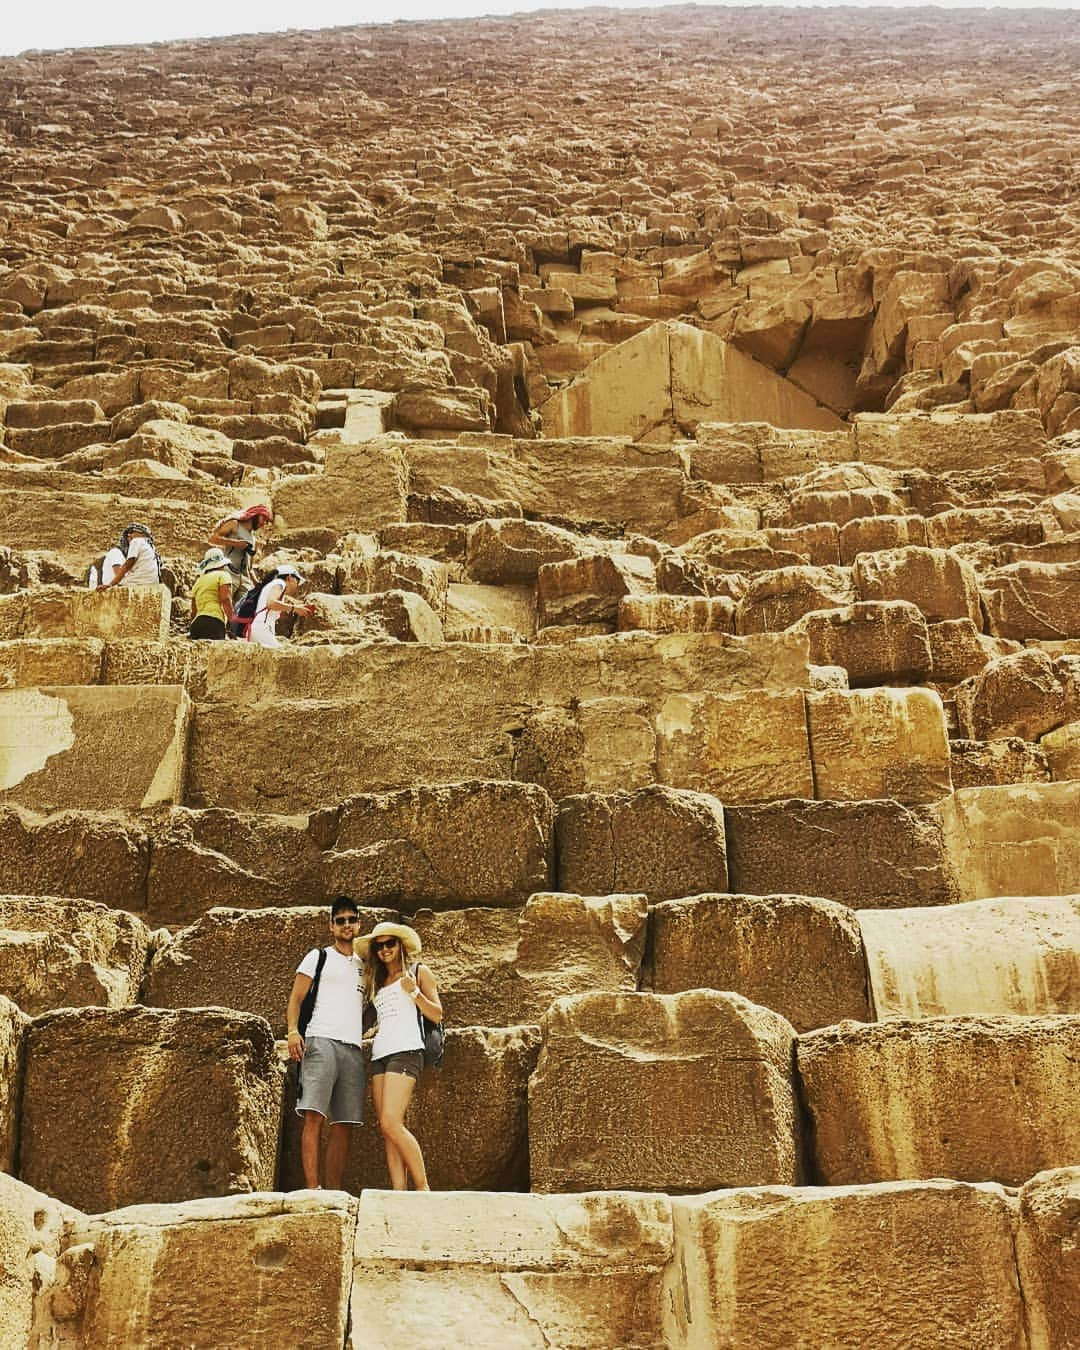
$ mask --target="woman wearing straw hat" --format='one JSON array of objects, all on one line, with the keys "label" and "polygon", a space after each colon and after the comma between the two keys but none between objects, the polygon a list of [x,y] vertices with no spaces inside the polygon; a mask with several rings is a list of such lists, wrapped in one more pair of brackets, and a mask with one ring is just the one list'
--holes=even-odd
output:
[{"label": "woman wearing straw hat", "polygon": [[189,635],[194,640],[225,640],[227,633],[226,624],[234,619],[232,599],[232,580],[223,551],[218,548],[210,548],[198,566],[196,578],[192,587]]},{"label": "woman wearing straw hat", "polygon": [[418,961],[422,941],[414,929],[401,923],[383,922],[355,942],[355,950],[366,961],[365,1000],[374,1004],[379,1021],[372,1047],[371,1077],[373,1098],[381,1130],[393,1189],[406,1191],[410,1176],[415,1190],[429,1190],[423,1156],[417,1140],[403,1121],[424,1062],[424,1041],[419,1013],[433,1022],[442,1022],[443,1011],[433,973]]}]

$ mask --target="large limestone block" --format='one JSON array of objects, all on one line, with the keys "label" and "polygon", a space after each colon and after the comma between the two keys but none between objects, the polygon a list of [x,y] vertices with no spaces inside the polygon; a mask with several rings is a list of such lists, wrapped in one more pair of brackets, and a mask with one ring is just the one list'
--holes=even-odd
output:
[{"label": "large limestone block", "polygon": [[164,641],[168,637],[171,599],[168,589],[162,585],[133,586],[121,585],[103,592],[55,586],[0,597],[0,634],[5,638],[53,639],[58,638]]},{"label": "large limestone block", "polygon": [[1068,723],[1040,737],[1039,748],[1044,754],[1049,767],[1052,779],[1059,782],[1080,779],[1080,719]]},{"label": "large limestone block", "polygon": [[1065,686],[1047,653],[1035,647],[990,661],[978,674],[957,687],[955,693],[957,712],[961,727],[968,738],[979,741],[1016,735],[1032,742],[1064,723],[1068,717],[1069,707]]},{"label": "large limestone block", "polygon": [[1074,1166],[1041,1173],[1027,1182],[1019,1192],[1020,1219],[1016,1240],[1017,1263],[1026,1306],[1029,1344],[1033,1350],[1068,1350],[1080,1344],[1080,1244],[1077,1239],[1080,1222],[1080,1167]]},{"label": "large limestone block", "polygon": [[862,414],[853,419],[857,457],[864,462],[902,469],[920,468],[932,473],[986,468],[1020,458],[1038,457],[1049,448],[1040,418],[1034,410],[1010,410],[980,414],[960,414],[944,412],[893,414]]},{"label": "large limestone block", "polygon": [[441,994],[457,1025],[499,1026],[537,1024],[554,999],[586,989],[636,991],[647,934],[648,904],[645,895],[617,894],[586,896],[551,892],[534,895],[519,911],[482,908],[457,909],[439,914],[423,910],[412,919],[436,970]]},{"label": "large limestone block", "polygon": [[797,690],[786,693],[719,694],[676,694],[665,701],[656,719],[658,779],[672,786],[715,795],[727,803],[815,796],[803,692]]},{"label": "large limestone block", "polygon": [[673,995],[588,993],[558,1000],[543,1018],[541,1056],[529,1090],[529,1146],[533,1189],[543,1191],[585,1189],[693,1190],[728,1185],[797,1183],[799,1176],[798,1114],[791,1081],[793,1029],[784,1018],[737,995],[699,989]]},{"label": "large limestone block", "polygon": [[1023,1309],[1012,1252],[1013,1203],[1000,1187],[937,1180],[864,1186],[748,1189],[672,1199],[676,1256],[665,1277],[665,1344],[678,1350],[712,1350],[719,1346],[777,1350],[814,1345],[859,1350],[866,1346],[950,1350],[1024,1345]]},{"label": "large limestone block", "polygon": [[25,1032],[30,1020],[10,998],[0,994],[0,1171],[7,1172],[13,1169],[18,1152],[20,1101],[23,1078]]},{"label": "large limestone block", "polygon": [[940,1176],[1018,1185],[1041,1169],[1064,1165],[1080,1154],[1080,1114],[1075,1110],[1080,1086],[1080,1015],[1035,1017],[938,1017],[919,1020],[899,1019],[866,1026],[850,1022],[799,1036],[798,1070],[813,1129],[815,1163],[821,1180],[827,1185]]},{"label": "large limestone block", "polygon": [[408,470],[400,444],[394,441],[374,440],[361,445],[331,444],[326,447],[324,470],[321,474],[286,478],[274,486],[275,524],[282,530],[327,529],[341,533],[354,530],[378,530],[381,526],[407,520]]},{"label": "large limestone block", "polygon": [[65,1228],[82,1217],[78,1212],[0,1171],[0,1272],[0,1322],[5,1344],[15,1350],[34,1344],[32,1336],[36,1307],[40,1310],[44,1284],[63,1245]]},{"label": "large limestone block", "polygon": [[979,628],[982,622],[977,578],[972,566],[947,550],[911,546],[858,555],[853,565],[854,583],[859,601],[903,600],[915,605],[929,623],[968,618]]},{"label": "large limestone block", "polygon": [[644,1350],[665,1344],[661,1324],[662,1277],[672,1255],[671,1201],[665,1196],[626,1194],[539,1195],[395,1194],[367,1190],[360,1200],[352,1291],[352,1350],[371,1345],[446,1343],[519,1350],[609,1350],[613,1346]]},{"label": "large limestone block", "polygon": [[61,1263],[74,1265],[89,1250],[94,1278],[64,1290],[66,1321],[77,1325],[82,1346],[280,1346],[313,1347],[343,1345],[348,1319],[357,1201],[341,1192],[321,1191],[287,1195],[273,1192],[166,1204],[137,1205],[73,1222]]},{"label": "large limestone block", "polygon": [[535,582],[542,566],[571,559],[583,552],[583,542],[580,536],[559,527],[542,522],[508,518],[480,521],[469,528],[466,538],[466,559],[469,575],[478,582],[502,586]]},{"label": "large limestone block", "polygon": [[[278,1036],[284,1036],[286,1003],[296,968],[307,951],[331,943],[328,906],[305,906],[289,909],[252,909],[214,908],[157,948],[148,969],[140,1002],[149,1006],[178,1009],[208,1006],[223,1006],[264,1018]],[[398,918],[394,909],[360,909],[362,931],[367,932],[378,922]]]},{"label": "large limestone block", "polygon": [[544,708],[528,715],[516,737],[513,764],[515,778],[539,784],[555,798],[587,792],[600,792],[641,787],[656,782],[656,735],[649,705],[644,699],[620,698],[585,699],[566,707]]},{"label": "large limestone block", "polygon": [[935,909],[865,910],[858,913],[876,1018],[974,1014],[1037,1014],[1080,1013],[1080,896],[1026,899],[1012,897],[979,900]]},{"label": "large limestone block", "polygon": [[[430,1185],[437,1191],[526,1191],[529,1187],[529,1156],[527,1114],[528,1083],[539,1053],[540,1035],[536,1026],[486,1027],[452,1026],[447,1029],[444,1059],[439,1070],[426,1070],[419,1080],[406,1120],[422,1147]],[[369,1094],[365,1102],[365,1122],[355,1133],[343,1183],[346,1190],[358,1195],[366,1188],[390,1188],[384,1148]],[[288,1190],[304,1186],[300,1158],[300,1120],[295,1111],[294,1076],[289,1074],[281,1152],[281,1185]],[[438,961],[433,957],[432,966],[438,976]]]},{"label": "large limestone block", "polygon": [[648,596],[624,597],[619,602],[617,623],[619,631],[645,630],[657,633],[682,632],[734,632],[734,602],[727,596],[712,597],[664,594]]},{"label": "large limestone block", "polygon": [[440,617],[424,597],[407,589],[389,589],[371,594],[347,595],[314,594],[306,597],[316,613],[297,619],[292,637],[307,644],[314,642],[346,642],[387,638],[408,642],[442,642],[443,629]]},{"label": "large limestone block", "polygon": [[322,866],[327,883],[362,903],[451,907],[474,903],[497,905],[522,903],[532,892],[549,888],[552,879],[555,806],[545,791],[534,784],[473,781],[441,786],[358,796],[311,816],[310,831],[329,854]]},{"label": "large limestone block", "polygon": [[160,805],[179,801],[183,793],[190,701],[182,686],[48,686],[0,691],[0,798],[33,808],[91,807],[101,810]]},{"label": "large limestone block", "polygon": [[137,1000],[148,953],[150,934],[143,922],[131,914],[87,901],[48,897],[0,896],[0,986],[31,1016],[56,1008],[83,1006],[123,1007]]},{"label": "large limestone block", "polygon": [[812,612],[802,617],[793,627],[808,635],[812,664],[827,666],[840,666],[846,669],[850,686],[921,682],[929,677],[932,665],[927,624],[916,606],[904,601],[864,602],[845,607]]},{"label": "large limestone block", "polygon": [[556,831],[556,853],[559,883],[562,889],[589,895],[603,895],[618,892],[644,892],[651,902],[727,888],[726,848],[722,805],[717,798],[703,794],[654,785],[632,792],[574,795],[559,803]]},{"label": "large limestone block", "polygon": [[780,892],[824,897],[858,908],[949,904],[957,895],[940,818],[933,808],[902,805],[896,801],[832,802],[793,801],[757,806],[734,807],[725,810],[730,886],[735,892],[765,895]]},{"label": "large limestone block", "polygon": [[149,840],[144,830],[127,820],[108,817],[97,811],[68,811],[44,815],[13,806],[0,806],[0,872],[6,888],[19,895],[78,896],[115,908],[142,910],[146,904],[146,880],[149,861]]},{"label": "large limestone block", "polygon": [[981,580],[981,590],[992,633],[1003,638],[1056,640],[1080,637],[1080,563],[1055,563],[1017,562],[987,573]]},{"label": "large limestone block", "polygon": [[1080,781],[1044,784],[1016,784],[959,790],[938,805],[945,847],[956,879],[959,899],[968,900],[996,896],[1058,896],[1080,893]]},{"label": "large limestone block", "polygon": [[799,1031],[830,1025],[845,1019],[869,1021],[870,1011],[862,943],[856,916],[847,908],[830,901],[790,895],[764,896],[702,894],[657,905],[651,912],[651,989],[656,993],[673,993],[698,987],[732,991],[783,1016]]},{"label": "large limestone block", "polygon": [[269,1026],[258,1018],[213,1007],[179,1012],[133,1008],[61,1010],[38,1017],[28,1030],[21,1128],[20,1176],[30,1184],[93,1213],[127,1203],[178,1200],[271,1187],[278,1134],[280,1079]]},{"label": "large limestone block", "polygon": [[546,563],[537,572],[538,622],[539,626],[605,623],[614,626],[617,620],[620,601],[625,597],[655,592],[655,568],[651,558],[627,554],[612,555],[595,553],[558,562]]},{"label": "large limestone block", "polygon": [[814,611],[846,607],[857,599],[853,585],[851,569],[836,566],[818,567],[800,565],[769,570],[753,578],[739,602],[736,614],[736,629],[741,634],[782,631]]},{"label": "large limestone block", "polygon": [[805,697],[815,795],[820,798],[854,800],[890,798],[904,802],[934,801],[951,792],[949,744],[941,698],[933,691],[918,689],[880,689],[869,690],[809,692]]},{"label": "large limestone block", "polygon": [[0,688],[35,687],[50,683],[66,685],[93,684],[101,683],[106,644],[100,639],[49,638],[45,639],[18,639],[0,642]]}]

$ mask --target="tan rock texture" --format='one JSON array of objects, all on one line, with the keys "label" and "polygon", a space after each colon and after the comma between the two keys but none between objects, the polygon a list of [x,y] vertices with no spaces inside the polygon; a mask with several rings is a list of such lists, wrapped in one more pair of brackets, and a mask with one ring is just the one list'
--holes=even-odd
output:
[{"label": "tan rock texture", "polygon": [[1080,811],[1080,784],[1073,782],[1045,784],[1022,784],[960,790],[939,805],[943,837],[961,899],[976,899],[1001,895],[1068,895],[1080,893],[1080,841],[1075,830]]},{"label": "tan rock texture", "polygon": [[[556,1001],[542,1021],[543,1046],[529,1090],[529,1144],[532,1187],[536,1190],[609,1189],[674,1190],[703,1189],[715,1184],[747,1184],[747,1178],[781,1178],[789,1185],[799,1180],[799,1124],[791,1080],[793,1029],[783,1017],[734,994],[695,990],[678,995],[586,993]],[[674,1100],[681,1104],[674,1123],[666,1107]]]},{"label": "tan rock texture", "polygon": [[692,1348],[746,1345],[776,1348],[815,1342],[840,1347],[916,1344],[931,1347],[1024,1344],[1024,1308],[1012,1255],[1013,1203],[1001,1187],[936,1180],[882,1185],[743,1189],[672,1199],[676,1257],[665,1277],[667,1346]]},{"label": "tan rock texture", "polygon": [[1018,1185],[1039,1170],[1064,1164],[1080,1147],[1075,1099],[1078,1086],[1076,1045],[1080,1034],[1080,1015],[1035,1017],[939,1017],[920,1020],[900,1019],[868,1026],[848,1022],[799,1037],[798,1070],[813,1129],[814,1160],[820,1180],[827,1185],[948,1175],[957,1179]]},{"label": "tan rock texture", "polygon": [[134,1008],[62,1010],[37,1017],[27,1033],[21,1128],[20,1177],[29,1184],[90,1212],[147,1199],[184,1199],[271,1187],[278,1133],[280,1082],[269,1026],[259,1018],[212,1008],[176,1012]]},{"label": "tan rock texture", "polygon": [[21,1115],[21,1095],[24,1074],[26,1029],[30,1020],[9,997],[0,994],[0,1112],[0,1162],[4,1171],[10,1171],[16,1163]]},{"label": "tan rock texture", "polygon": [[80,1216],[69,1207],[19,1181],[5,1172],[0,1172],[0,1266],[5,1274],[0,1286],[0,1320],[6,1340],[14,1348],[33,1344],[36,1303],[43,1297],[43,1274],[52,1267],[60,1253],[66,1226]]},{"label": "tan rock texture", "polygon": [[1026,1304],[1029,1345],[1040,1350],[1076,1344],[1080,1336],[1080,1279],[1077,1271],[1078,1251],[1076,1235],[1080,1214],[1080,1170],[1076,1166],[1038,1173],[1019,1190],[1020,1219],[1016,1242],[1018,1267]]}]

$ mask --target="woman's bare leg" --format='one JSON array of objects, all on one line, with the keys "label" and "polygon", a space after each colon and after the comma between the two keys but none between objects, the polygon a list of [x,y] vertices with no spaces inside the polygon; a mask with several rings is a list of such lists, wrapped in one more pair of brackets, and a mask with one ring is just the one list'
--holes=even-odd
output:
[{"label": "woman's bare leg", "polygon": [[[422,1152],[415,1137],[403,1122],[414,1090],[415,1080],[407,1074],[387,1073],[381,1076],[384,1080],[381,1105],[377,1107],[380,1127],[387,1149],[388,1166],[390,1161],[390,1147],[393,1146],[412,1180],[415,1190],[429,1190]],[[394,1178],[395,1189],[406,1189],[404,1176],[401,1187]]]},{"label": "woman's bare leg", "polygon": [[[391,1185],[394,1190],[407,1190],[407,1174],[405,1162],[396,1145],[384,1132],[383,1137],[388,1169],[390,1175]],[[373,1100],[377,1118],[381,1126],[385,1088],[388,1075],[381,1073],[373,1076],[371,1080]]]}]

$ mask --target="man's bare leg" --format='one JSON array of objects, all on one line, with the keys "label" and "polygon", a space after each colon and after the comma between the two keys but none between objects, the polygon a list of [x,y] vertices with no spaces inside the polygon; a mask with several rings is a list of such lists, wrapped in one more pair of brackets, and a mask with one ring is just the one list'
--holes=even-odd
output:
[{"label": "man's bare leg", "polygon": [[322,1128],[324,1117],[317,1112],[309,1109],[304,1112],[304,1120],[301,1141],[301,1158],[306,1187],[310,1189],[317,1189],[319,1185],[319,1157]]},{"label": "man's bare leg", "polygon": [[341,1190],[343,1177],[352,1134],[352,1126],[348,1124],[339,1124],[335,1123],[330,1126],[325,1155],[324,1166],[327,1188],[334,1190]]}]

